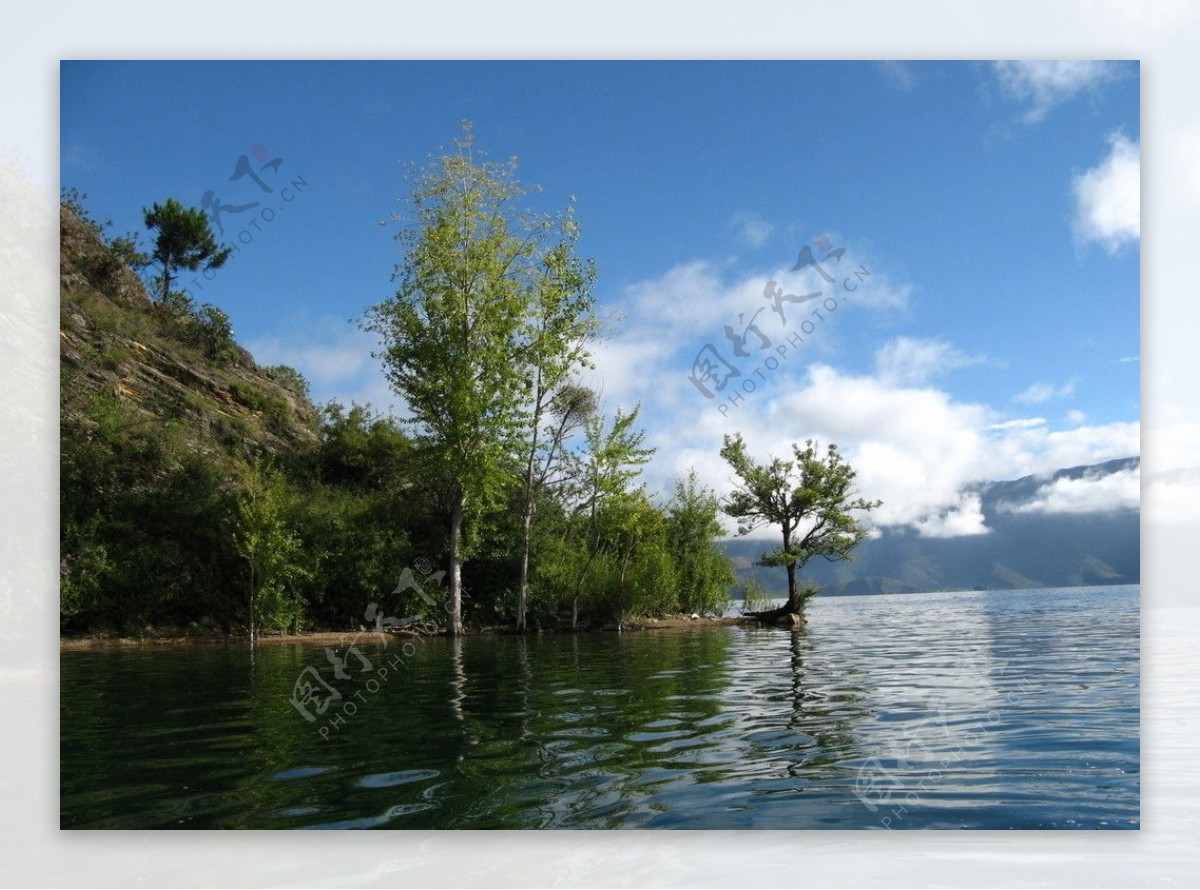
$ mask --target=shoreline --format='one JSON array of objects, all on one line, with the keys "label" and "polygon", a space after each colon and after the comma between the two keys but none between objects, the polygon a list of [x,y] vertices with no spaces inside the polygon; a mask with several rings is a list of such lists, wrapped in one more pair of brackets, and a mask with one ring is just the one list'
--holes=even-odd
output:
[{"label": "shoreline", "polygon": [[[111,648],[162,647],[201,644],[250,644],[248,633],[203,632],[199,633],[165,632],[142,636],[93,634],[59,637],[60,652]],[[620,630],[613,625],[573,629],[567,628],[549,628],[528,631],[525,636],[561,635],[679,630],[734,626],[765,626],[755,619],[741,616],[691,618],[682,614],[658,618],[641,618],[627,622]],[[443,627],[436,634],[421,634],[413,632],[343,631],[324,630],[259,636],[254,639],[254,645],[305,644],[330,644],[347,645],[354,640],[408,640],[416,638],[449,636]],[[519,636],[510,625],[468,628],[462,636]]]}]

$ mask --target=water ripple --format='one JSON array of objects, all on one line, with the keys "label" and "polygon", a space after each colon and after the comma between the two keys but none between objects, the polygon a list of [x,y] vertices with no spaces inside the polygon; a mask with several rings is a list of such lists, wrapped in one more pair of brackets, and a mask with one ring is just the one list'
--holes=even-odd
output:
[{"label": "water ripple", "polygon": [[[735,627],[569,637],[427,639],[372,693],[364,678],[322,717],[308,723],[288,702],[298,673],[323,663],[319,647],[262,647],[250,663],[237,648],[140,653],[68,653],[62,659],[62,819],[64,827],[525,828],[545,827],[816,828],[1137,828],[1139,823],[1139,689],[1137,588],[857,597],[816,601],[804,632]],[[399,649],[375,645],[362,650],[380,664]]]}]

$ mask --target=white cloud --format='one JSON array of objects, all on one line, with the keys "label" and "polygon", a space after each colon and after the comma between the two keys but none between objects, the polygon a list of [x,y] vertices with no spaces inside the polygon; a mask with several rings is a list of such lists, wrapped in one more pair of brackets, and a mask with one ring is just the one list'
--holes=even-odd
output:
[{"label": "white cloud", "polygon": [[917,520],[914,525],[921,537],[936,538],[948,538],[986,534],[991,531],[986,525],[981,506],[980,495],[963,492],[957,503],[928,516]]},{"label": "white cloud", "polygon": [[1084,412],[1077,409],[1072,409],[1067,412],[1064,419],[1069,424],[1076,426],[1082,425],[1086,421],[1087,416]]},{"label": "white cloud", "polygon": [[654,444],[659,446],[666,467],[679,474],[694,464],[704,480],[722,492],[730,490],[730,471],[717,456],[723,434],[742,433],[751,451],[760,458],[789,455],[791,443],[813,438],[822,442],[836,442],[857,472],[857,486],[863,497],[885,501],[871,516],[875,525],[912,526],[925,535],[981,534],[985,531],[979,511],[964,490],[974,482],[1014,478],[1139,454],[1139,426],[1134,422],[1052,431],[1041,417],[1003,421],[987,406],[957,401],[946,392],[928,386],[914,387],[876,376],[854,376],[818,363],[797,376],[772,383],[781,396],[750,398],[726,417],[711,408],[695,416],[695,409],[679,411],[666,406],[654,414]]},{"label": "white cloud", "polygon": [[315,319],[295,319],[282,325],[276,332],[250,341],[247,347],[259,365],[287,364],[299,370],[311,384],[311,395],[314,402],[320,404],[332,400],[348,403],[368,404],[382,412],[403,415],[403,400],[390,389],[379,363],[371,354],[376,345],[375,335],[363,331],[343,320],[326,317]]},{"label": "white cloud", "polygon": [[989,430],[1001,430],[1024,429],[1043,426],[1047,423],[1045,418],[1037,417],[1032,418],[1021,418],[990,424],[984,429]]},{"label": "white cloud", "polygon": [[761,248],[767,244],[775,230],[775,226],[764,219],[760,214],[750,211],[738,211],[733,216],[733,222],[738,240],[746,246],[753,248]]},{"label": "white cloud", "polygon": [[1140,466],[1131,469],[1105,475],[1089,475],[1079,478],[1059,478],[1040,487],[1030,502],[1012,506],[1011,511],[1017,513],[1076,514],[1106,512],[1139,508],[1140,502]]},{"label": "white cloud", "polygon": [[1024,116],[1026,122],[1035,123],[1043,119],[1053,107],[1072,98],[1084,90],[1092,89],[1119,76],[1121,71],[1116,63],[1104,61],[999,61],[993,63],[993,68],[1002,89],[1009,97],[1030,105]]},{"label": "white cloud", "polygon": [[1075,393],[1078,382],[1078,378],[1073,378],[1060,385],[1042,382],[1032,384],[1023,391],[1013,397],[1014,401],[1026,404],[1040,404],[1052,400],[1064,398]]},{"label": "white cloud", "polygon": [[889,341],[877,351],[875,356],[877,373],[882,379],[893,382],[918,384],[923,383],[935,376],[957,369],[981,363],[985,360],[983,356],[971,356],[940,340],[932,339],[917,339],[901,335]]},{"label": "white cloud", "polygon": [[1101,243],[1111,254],[1126,243],[1139,241],[1140,237],[1140,145],[1118,133],[1110,136],[1110,150],[1108,156],[1096,166],[1075,177],[1072,186],[1075,203],[1074,228],[1077,238],[1083,242],[1095,241]]},{"label": "white cloud", "polygon": [[1049,472],[1058,469],[1089,465],[1112,459],[1140,455],[1140,424],[1136,420],[1053,431],[1045,426],[1009,430],[993,439],[990,450],[991,474],[978,479],[1012,478]]},{"label": "white cloud", "polygon": [[287,330],[262,337],[248,343],[247,347],[260,365],[288,364],[302,371],[312,384],[324,386],[333,385],[357,378],[366,367],[374,364],[370,354],[374,344],[374,337],[344,322],[331,319],[322,320],[289,326]]},{"label": "white cloud", "polygon": [[829,313],[812,336],[806,336],[804,350],[810,358],[830,349],[835,340],[833,328],[842,314],[857,307],[875,311],[890,311],[905,307],[912,288],[893,284],[886,275],[874,272],[856,277],[864,266],[850,247],[839,263],[826,264],[836,284],[828,285],[813,269],[791,271],[794,261],[775,269],[731,276],[718,264],[701,259],[674,266],[660,276],[627,285],[617,299],[605,303],[619,320],[608,337],[593,349],[597,371],[584,377],[589,385],[601,386],[619,404],[660,399],[681,379],[694,395],[685,373],[664,373],[664,367],[682,364],[688,366],[708,343],[728,359],[736,358],[730,337],[746,337],[745,349],[752,353],[764,347],[754,326],[770,341],[772,351],[800,331],[801,323],[819,303],[781,303],[787,321],[785,325],[763,292],[771,280],[786,295],[803,295],[817,291],[837,299],[839,307]]},{"label": "white cloud", "polygon": [[908,307],[914,288],[909,284],[894,284],[886,274],[872,271],[870,279],[865,279],[857,291],[844,299],[847,304],[874,310],[901,310]]},{"label": "white cloud", "polygon": [[[642,404],[641,421],[657,457],[647,466],[645,480],[651,492],[668,493],[675,479],[695,466],[702,480],[723,495],[732,488],[731,471],[719,456],[723,435],[741,432],[757,459],[790,454],[790,445],[810,439],[837,443],[855,470],[861,496],[885,501],[871,518],[879,526],[909,526],[926,535],[980,534],[986,531],[974,502],[963,492],[973,483],[1024,476],[1139,454],[1139,426],[1137,421],[1055,430],[1042,417],[1015,417],[987,405],[960,401],[936,384],[937,374],[984,360],[941,340],[897,337],[879,349],[872,374],[851,374],[835,367],[833,347],[852,316],[841,307],[759,379],[752,371],[788,339],[762,293],[766,279],[774,276],[787,293],[804,293],[805,282],[786,265],[782,271],[732,275],[716,263],[698,261],[674,267],[659,277],[633,284],[606,303],[626,319],[595,351],[597,370],[584,381],[603,388],[605,410]],[[771,349],[759,351],[757,342],[746,343],[753,358],[737,361],[743,374],[732,378],[727,391],[708,401],[687,378],[694,359],[707,342],[734,359],[724,326],[745,325],[760,308],[757,323],[772,340]],[[755,390],[730,409],[725,397],[753,381]],[[869,286],[878,288],[884,276],[872,273]],[[1074,388],[1071,382],[1053,387],[1056,392]]]}]

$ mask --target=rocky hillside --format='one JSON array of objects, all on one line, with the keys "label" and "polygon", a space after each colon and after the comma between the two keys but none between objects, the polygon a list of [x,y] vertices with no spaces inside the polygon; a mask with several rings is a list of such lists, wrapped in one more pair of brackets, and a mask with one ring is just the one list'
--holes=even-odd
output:
[{"label": "rocky hillside", "polygon": [[153,302],[138,276],[103,237],[100,227],[63,207],[60,232],[60,314],[61,400],[64,425],[90,422],[88,406],[98,398],[113,401],[128,423],[141,416],[147,424],[170,423],[189,446],[212,457],[261,454],[288,456],[312,447],[317,441],[318,413],[307,397],[305,381],[289,367],[259,368],[249,353],[234,342],[225,315],[219,310],[178,300],[169,307]]},{"label": "rocky hillside", "polygon": [[[175,296],[165,304],[153,301],[127,260],[137,259],[129,243],[105,238],[102,226],[64,204],[60,230],[60,617],[65,633],[153,633],[153,627],[238,627],[247,620],[247,545],[239,531],[248,520],[243,508],[248,501],[265,505],[255,520],[279,546],[299,547],[279,516],[286,505],[305,497],[303,479],[320,447],[320,414],[307,397],[304,378],[288,367],[261,368],[234,342],[227,316],[220,309]],[[261,607],[279,614],[278,625],[297,623],[296,592],[274,603],[268,590]]]}]

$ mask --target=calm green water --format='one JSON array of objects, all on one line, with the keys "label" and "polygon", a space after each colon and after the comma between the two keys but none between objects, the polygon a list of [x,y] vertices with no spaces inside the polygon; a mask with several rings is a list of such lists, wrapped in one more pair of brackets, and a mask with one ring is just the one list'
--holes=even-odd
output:
[{"label": "calm green water", "polygon": [[[224,645],[65,653],[61,657],[61,826],[68,828],[1137,828],[1139,823],[1138,587],[838,598],[815,601],[805,632],[732,628],[594,635],[421,640],[407,651],[362,637],[358,647],[372,669],[349,657],[339,680],[320,645],[259,646],[251,659],[248,647]],[[321,715],[312,701],[309,723],[289,699],[310,666],[340,695]]]}]

